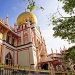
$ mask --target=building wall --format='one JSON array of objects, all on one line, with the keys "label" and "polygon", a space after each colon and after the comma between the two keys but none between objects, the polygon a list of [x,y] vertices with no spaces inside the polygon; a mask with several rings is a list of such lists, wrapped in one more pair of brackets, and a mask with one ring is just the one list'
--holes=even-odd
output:
[{"label": "building wall", "polygon": [[30,54],[29,56],[29,50],[27,49],[23,50],[18,51],[18,65],[25,66],[26,67],[30,67],[30,58],[29,60],[30,56],[29,58]]},{"label": "building wall", "polygon": [[[45,50],[41,50],[42,48],[42,44],[41,46],[42,42],[42,36],[39,28],[37,28],[34,24],[32,25],[28,25],[31,24],[29,22],[25,24],[28,24],[26,28],[25,29],[24,23],[22,26],[22,24],[18,26],[18,24],[16,28],[16,33],[14,32],[14,28],[10,29],[12,28],[8,25],[7,26],[6,24],[3,28],[3,23],[2,25],[2,28],[6,30],[2,33],[4,34],[0,33],[0,39],[2,39],[5,41],[0,40],[0,43],[2,43],[2,49],[0,46],[0,51],[1,63],[5,64],[5,56],[10,52],[11,55],[13,59],[14,65],[18,65],[17,64],[21,66],[25,66],[31,68],[37,68],[37,64],[40,62],[37,62],[41,59],[39,59],[40,57],[40,53]],[[10,38],[8,42],[7,40],[8,36],[8,34]],[[13,37],[14,39],[14,45],[13,42]],[[6,26],[8,27],[4,28]]]}]

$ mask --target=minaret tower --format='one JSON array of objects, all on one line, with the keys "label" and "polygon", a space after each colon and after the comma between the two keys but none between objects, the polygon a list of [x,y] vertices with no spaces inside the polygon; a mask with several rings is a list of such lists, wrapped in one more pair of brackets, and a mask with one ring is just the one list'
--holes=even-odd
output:
[{"label": "minaret tower", "polygon": [[[21,63],[23,63],[22,66],[25,66],[28,65],[29,68],[35,68],[37,66],[37,56],[36,55],[37,53],[36,53],[36,47],[35,48],[32,41],[33,38],[32,36],[34,36],[34,31],[33,31],[34,25],[36,25],[37,24],[37,19],[36,16],[33,13],[29,12],[26,11],[20,14],[20,15],[18,16],[18,18],[17,18],[18,32],[19,32],[20,38],[21,39],[21,46],[20,47],[22,47],[25,51],[23,51],[23,53],[21,52],[20,51],[18,52],[19,54],[18,54],[18,61],[19,63],[18,64],[21,65]],[[20,61],[21,56],[20,55],[24,56],[25,57],[24,59],[23,62],[22,61]],[[24,54],[26,52],[26,55]],[[25,49],[27,49],[27,50],[25,50]],[[23,64],[25,64],[25,65],[23,65]],[[28,41],[26,42],[26,41]],[[23,47],[25,47],[23,48]],[[24,49],[24,48],[26,48]],[[22,50],[21,51],[22,51]],[[21,54],[22,53],[22,54]],[[23,62],[24,62],[24,63]]]},{"label": "minaret tower", "polygon": [[8,24],[8,15],[7,13],[6,20],[6,24]]}]

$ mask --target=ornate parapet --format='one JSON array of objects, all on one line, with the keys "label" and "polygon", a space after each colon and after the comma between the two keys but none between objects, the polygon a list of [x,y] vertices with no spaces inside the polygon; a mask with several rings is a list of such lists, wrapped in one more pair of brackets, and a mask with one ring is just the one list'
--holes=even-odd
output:
[{"label": "ornate parapet", "polygon": [[5,24],[5,21],[0,18],[0,22],[3,24]]}]

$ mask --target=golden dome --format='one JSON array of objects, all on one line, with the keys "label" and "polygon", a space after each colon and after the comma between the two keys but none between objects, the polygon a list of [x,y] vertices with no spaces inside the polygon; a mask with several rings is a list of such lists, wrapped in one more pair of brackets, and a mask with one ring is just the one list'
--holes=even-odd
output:
[{"label": "golden dome", "polygon": [[33,13],[29,12],[24,12],[22,13],[18,16],[17,21],[18,25],[20,25],[22,23],[27,21],[28,20],[29,20],[35,23],[36,25],[37,23],[37,19],[35,15]]}]

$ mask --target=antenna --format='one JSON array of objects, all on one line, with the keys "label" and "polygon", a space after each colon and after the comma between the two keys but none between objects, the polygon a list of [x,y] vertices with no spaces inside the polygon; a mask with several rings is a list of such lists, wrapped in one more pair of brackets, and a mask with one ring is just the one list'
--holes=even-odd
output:
[{"label": "antenna", "polygon": [[26,13],[26,9],[25,7],[25,11]]},{"label": "antenna", "polygon": [[6,18],[6,22],[8,25],[8,12]]}]

